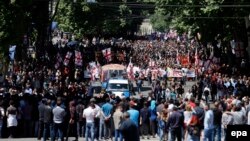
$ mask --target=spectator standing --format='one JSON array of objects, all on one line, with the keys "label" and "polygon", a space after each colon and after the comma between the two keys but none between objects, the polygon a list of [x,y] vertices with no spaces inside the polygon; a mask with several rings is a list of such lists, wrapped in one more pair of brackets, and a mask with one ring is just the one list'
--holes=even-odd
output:
[{"label": "spectator standing", "polygon": [[131,100],[129,103],[130,107],[130,110],[127,111],[129,114],[130,119],[134,122],[138,129],[139,125],[139,111],[135,109],[136,103],[135,102]]},{"label": "spectator standing", "polygon": [[147,136],[147,139],[149,139],[149,120],[150,114],[148,106],[148,103],[146,102],[144,102],[144,106],[143,107],[140,111],[140,123],[141,131],[142,139],[144,139],[144,136]]},{"label": "spectator standing", "polygon": [[114,105],[110,104],[110,99],[108,98],[106,98],[106,102],[102,107],[102,112],[104,116],[104,138],[106,139],[110,139],[108,138],[112,139],[112,129],[111,131],[112,123],[112,118],[113,110],[113,106]]},{"label": "spectator standing", "polygon": [[3,119],[5,115],[4,109],[3,106],[3,101],[0,101],[0,138],[2,138],[2,133],[3,123]]},{"label": "spectator standing", "polygon": [[123,121],[123,119],[122,106],[120,105],[118,105],[114,113],[113,118],[114,122],[115,136],[115,141],[118,141],[119,138],[119,141],[122,141],[123,139],[121,131],[120,132],[119,128],[121,125]]},{"label": "spectator standing", "polygon": [[86,141],[88,141],[89,136],[91,137],[91,141],[94,141],[94,137],[95,127],[94,120],[96,116],[95,108],[95,104],[92,102],[91,101],[88,107],[89,108],[84,109],[83,114],[83,118],[87,119],[86,120],[85,138]]},{"label": "spectator standing", "polygon": [[14,101],[12,100],[10,100],[9,105],[10,105],[7,109],[7,114],[6,112],[7,118],[7,126],[9,129],[10,136],[8,137],[12,138],[16,137],[16,128],[18,123],[17,122],[17,117],[16,119],[17,114],[17,110],[15,106],[14,105]]},{"label": "spectator standing", "polygon": [[135,123],[135,122],[131,120],[129,112],[125,112],[123,115],[124,119],[124,121],[120,127],[121,128],[119,128],[123,135],[124,139],[124,141],[139,141],[139,136],[138,127]]},{"label": "spectator standing", "polygon": [[231,106],[228,105],[226,110],[222,115],[222,120],[221,121],[222,127],[224,131],[224,140],[227,141],[226,135],[227,131],[227,126],[229,125],[233,125],[233,116],[227,113],[228,112],[232,111],[231,110]]},{"label": "spectator standing", "polygon": [[175,141],[176,139],[176,137],[178,141],[181,141],[182,137],[182,128],[184,120],[183,116],[182,115],[178,110],[176,106],[173,107],[173,112],[171,113],[169,117],[166,125],[166,129],[169,130],[170,134],[170,141]]},{"label": "spectator standing", "polygon": [[77,118],[76,105],[74,100],[73,100],[69,102],[69,109],[70,119],[68,125],[66,140],[67,141],[68,141],[68,138],[70,135],[71,132],[75,138],[75,141],[78,141],[77,128]]},{"label": "spectator standing", "polygon": [[184,134],[186,138],[187,135],[187,131],[186,133],[187,129],[186,131],[187,127],[189,121],[190,122],[192,115],[192,110],[190,105],[186,105],[186,110],[184,112]]},{"label": "spectator standing", "polygon": [[79,137],[83,137],[84,136],[83,132],[84,134],[84,128],[86,124],[86,123],[83,119],[83,115],[82,117],[83,113],[84,107],[82,100],[80,100],[82,99],[78,100],[78,103],[76,107],[76,111],[78,119],[77,124],[77,132]]},{"label": "spectator standing", "polygon": [[59,96],[57,99],[56,107],[52,110],[53,114],[54,130],[54,135],[52,137],[52,141],[55,141],[55,138],[58,132],[59,136],[59,139],[62,141],[64,140],[63,127],[64,127],[63,125],[64,119],[66,115],[65,108],[64,110],[61,106],[62,102],[62,100]]},{"label": "spectator standing", "polygon": [[207,104],[205,104],[204,109],[205,113],[204,122],[204,135],[203,140],[206,141],[208,138],[208,141],[213,141],[214,135],[214,114],[212,110],[211,110],[209,105]]},{"label": "spectator standing", "polygon": [[187,141],[200,141],[200,137],[201,131],[200,127],[199,123],[200,124],[199,118],[194,112],[191,117],[187,123]]},{"label": "spectator standing", "polygon": [[214,117],[214,136],[216,139],[214,140],[221,141],[221,126],[222,116],[222,112],[220,108],[218,107],[220,107],[220,103],[219,102],[215,102],[214,104],[214,108],[215,107],[213,111]]},{"label": "spectator standing", "polygon": [[156,128],[157,122],[157,118],[156,105],[156,101],[154,100],[152,100],[150,104],[150,109],[149,107],[150,115],[150,127],[151,133],[153,137],[154,138],[155,138],[156,130],[157,126]]},{"label": "spectator standing", "polygon": [[46,99],[42,99],[42,100],[39,105],[38,107],[39,115],[39,125],[38,136],[38,140],[40,140],[41,139],[42,133],[44,129],[44,113],[45,105],[44,105],[47,100]]},{"label": "spectator standing", "polygon": [[52,116],[52,109],[50,105],[51,104],[51,100],[48,99],[44,104],[45,105],[44,108],[44,114],[43,112],[44,118],[44,122],[43,120],[44,124],[43,137],[43,141],[46,141],[48,137],[49,132],[50,134],[51,139],[53,138],[53,134],[51,133],[53,133],[52,129],[53,131],[53,127],[52,123],[53,125]]}]

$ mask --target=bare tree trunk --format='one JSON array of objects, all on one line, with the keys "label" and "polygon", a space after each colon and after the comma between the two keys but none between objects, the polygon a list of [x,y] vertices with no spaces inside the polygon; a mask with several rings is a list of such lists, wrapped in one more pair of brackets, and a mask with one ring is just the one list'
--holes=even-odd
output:
[{"label": "bare tree trunk", "polygon": [[246,50],[248,54],[248,58],[250,62],[250,14],[249,17],[245,17],[245,20],[247,32],[248,44],[248,48],[247,46]]}]

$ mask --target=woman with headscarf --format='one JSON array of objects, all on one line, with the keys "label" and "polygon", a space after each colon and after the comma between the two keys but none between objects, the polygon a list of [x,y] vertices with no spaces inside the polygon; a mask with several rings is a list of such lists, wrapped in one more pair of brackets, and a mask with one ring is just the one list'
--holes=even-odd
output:
[{"label": "woman with headscarf", "polygon": [[157,115],[156,108],[156,101],[154,100],[152,100],[150,104],[150,109],[149,107],[150,115],[150,128],[153,138],[155,138],[156,130]]}]

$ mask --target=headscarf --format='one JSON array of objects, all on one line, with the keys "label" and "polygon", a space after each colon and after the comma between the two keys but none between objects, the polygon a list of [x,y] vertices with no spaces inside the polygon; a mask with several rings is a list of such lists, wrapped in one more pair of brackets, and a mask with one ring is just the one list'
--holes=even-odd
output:
[{"label": "headscarf", "polygon": [[155,110],[156,106],[156,101],[154,100],[152,100],[150,104],[150,108],[151,110]]}]

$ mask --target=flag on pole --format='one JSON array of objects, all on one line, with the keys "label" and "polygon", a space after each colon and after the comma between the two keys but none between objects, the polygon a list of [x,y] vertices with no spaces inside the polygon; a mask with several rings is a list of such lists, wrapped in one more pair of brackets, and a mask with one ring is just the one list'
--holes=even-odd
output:
[{"label": "flag on pole", "polygon": [[176,61],[179,66],[180,63],[179,58],[179,56],[180,58],[179,53],[177,48]]},{"label": "flag on pole", "polygon": [[199,62],[198,57],[197,47],[196,46],[195,55],[195,68],[198,67]]},{"label": "flag on pole", "polygon": [[108,62],[112,61],[111,50],[111,48],[107,48],[107,49],[102,50],[103,55],[107,62]]},{"label": "flag on pole", "polygon": [[12,45],[14,46],[10,46],[9,49],[9,54],[10,60],[12,60],[13,62],[14,58],[16,49],[16,45]]},{"label": "flag on pole", "polygon": [[58,53],[57,54],[57,61],[55,65],[55,67],[57,70],[60,66],[61,62],[63,62],[61,55]]},{"label": "flag on pole", "polygon": [[82,66],[82,56],[80,51],[76,51],[75,49],[75,65],[78,66]]},{"label": "flag on pole", "polygon": [[64,65],[67,66],[68,66],[70,59],[72,55],[72,54],[73,53],[68,51],[65,57],[64,61]]}]

